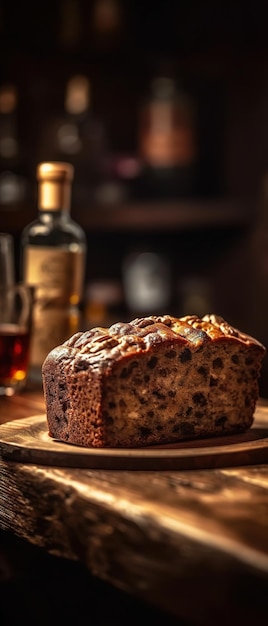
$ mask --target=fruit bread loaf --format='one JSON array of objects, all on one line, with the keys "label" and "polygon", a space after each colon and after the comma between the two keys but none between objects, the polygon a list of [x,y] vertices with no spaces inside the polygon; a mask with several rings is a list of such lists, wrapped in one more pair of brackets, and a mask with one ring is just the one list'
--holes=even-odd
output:
[{"label": "fruit bread loaf", "polygon": [[107,328],[98,327],[84,332],[79,332],[49,353],[42,366],[43,385],[49,435],[55,439],[88,447],[137,447],[174,442],[185,439],[191,439],[243,432],[252,425],[255,407],[259,392],[258,381],[262,362],[266,349],[260,342],[232,327],[219,316],[207,315],[201,318],[194,315],[181,318],[164,315],[137,318],[128,323],[118,322]]}]

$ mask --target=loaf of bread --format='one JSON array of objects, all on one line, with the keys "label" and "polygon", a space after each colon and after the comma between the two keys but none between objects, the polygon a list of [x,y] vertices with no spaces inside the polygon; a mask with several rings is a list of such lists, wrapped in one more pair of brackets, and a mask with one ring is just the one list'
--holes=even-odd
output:
[{"label": "loaf of bread", "polygon": [[178,318],[165,315],[138,318],[128,323],[117,322],[109,328],[98,327],[85,332],[76,333],[62,345],[53,349],[43,363],[42,373],[49,435],[58,440],[88,447],[138,447],[175,442],[185,439],[191,439],[243,432],[252,425],[255,407],[259,392],[258,381],[265,348],[260,342],[232,327],[219,316],[210,315],[200,318],[193,316]]}]

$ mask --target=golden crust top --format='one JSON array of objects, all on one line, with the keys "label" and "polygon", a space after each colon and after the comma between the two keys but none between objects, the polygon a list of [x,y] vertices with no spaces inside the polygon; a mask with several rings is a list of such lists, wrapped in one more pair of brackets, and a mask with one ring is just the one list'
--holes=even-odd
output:
[{"label": "golden crust top", "polygon": [[222,317],[210,314],[200,318],[196,315],[179,318],[167,315],[137,318],[128,323],[120,322],[115,323],[109,328],[97,327],[85,332],[76,333],[59,348],[72,348],[82,356],[96,363],[99,359],[104,362],[111,361],[120,356],[126,356],[142,351],[148,351],[152,348],[164,342],[171,344],[175,342],[195,350],[200,348],[203,344],[210,341],[219,342],[226,339],[255,347],[265,354],[265,348],[262,344],[252,337],[243,333],[229,325]]}]

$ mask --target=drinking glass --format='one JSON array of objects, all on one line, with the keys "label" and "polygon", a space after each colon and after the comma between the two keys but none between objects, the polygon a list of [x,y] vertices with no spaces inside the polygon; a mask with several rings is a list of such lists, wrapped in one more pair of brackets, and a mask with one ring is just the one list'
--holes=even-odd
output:
[{"label": "drinking glass", "polygon": [[5,233],[0,233],[0,288],[5,288],[14,284],[15,278],[14,248],[13,238],[11,234]]},{"label": "drinking glass", "polygon": [[10,396],[24,388],[27,380],[29,365],[29,359],[32,315],[33,295],[33,291],[31,287],[21,283],[17,283],[10,286],[4,287],[0,286],[0,395]]},{"label": "drinking glass", "polygon": [[22,284],[15,284],[14,244],[12,234],[2,232],[0,235],[0,395],[12,395],[17,391],[21,390],[25,385],[27,378],[29,363],[29,353],[31,328],[32,310],[32,289]]}]

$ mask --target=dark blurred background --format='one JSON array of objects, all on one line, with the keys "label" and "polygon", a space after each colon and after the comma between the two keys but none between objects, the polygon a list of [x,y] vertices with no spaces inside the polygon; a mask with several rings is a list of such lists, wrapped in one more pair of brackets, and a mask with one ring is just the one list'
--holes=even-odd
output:
[{"label": "dark blurred background", "polygon": [[[43,160],[71,161],[75,167],[72,201],[72,216],[86,231],[88,246],[84,307],[85,325],[103,324],[117,318],[131,319],[137,314],[169,312],[178,315],[215,312],[268,345],[268,191],[266,178],[268,170],[268,50],[265,2],[164,1],[106,0],[63,0],[38,3],[3,0],[0,4],[0,230],[14,233],[18,266],[21,229],[36,216],[36,164]],[[268,366],[265,361],[260,384],[262,396],[268,396]]]}]

